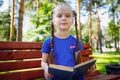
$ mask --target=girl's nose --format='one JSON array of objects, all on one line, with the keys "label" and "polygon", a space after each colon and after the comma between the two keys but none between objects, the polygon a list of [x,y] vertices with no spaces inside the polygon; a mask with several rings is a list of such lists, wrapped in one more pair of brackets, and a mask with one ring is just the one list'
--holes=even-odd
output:
[{"label": "girl's nose", "polygon": [[66,16],[62,16],[62,20],[66,20]]}]

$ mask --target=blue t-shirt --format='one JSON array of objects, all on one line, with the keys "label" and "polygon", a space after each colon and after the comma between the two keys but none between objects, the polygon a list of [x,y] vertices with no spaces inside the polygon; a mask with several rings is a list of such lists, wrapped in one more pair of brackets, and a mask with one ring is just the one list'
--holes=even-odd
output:
[{"label": "blue t-shirt", "polygon": [[[71,35],[68,37],[63,39],[62,37],[62,39],[60,38],[54,37],[54,46],[53,50],[54,60],[55,64],[59,65],[68,66],[72,67],[75,66],[75,59],[74,55],[76,51],[77,53],[78,49],[76,44],[77,40]],[[49,37],[44,41],[43,46],[41,51],[44,53],[49,54],[50,52],[51,37]],[[84,49],[82,48],[82,44],[80,41],[80,50]],[[51,80],[60,80],[62,79],[58,79],[54,78]],[[84,80],[83,76],[81,79],[78,80]]]}]

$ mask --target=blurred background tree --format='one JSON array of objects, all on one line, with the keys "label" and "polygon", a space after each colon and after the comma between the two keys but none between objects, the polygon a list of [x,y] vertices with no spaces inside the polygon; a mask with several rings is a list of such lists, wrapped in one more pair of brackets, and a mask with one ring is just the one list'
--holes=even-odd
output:
[{"label": "blurred background tree", "polygon": [[1,12],[0,15],[0,40],[9,40],[10,26],[10,14],[9,13],[10,11],[9,10],[6,12]]}]

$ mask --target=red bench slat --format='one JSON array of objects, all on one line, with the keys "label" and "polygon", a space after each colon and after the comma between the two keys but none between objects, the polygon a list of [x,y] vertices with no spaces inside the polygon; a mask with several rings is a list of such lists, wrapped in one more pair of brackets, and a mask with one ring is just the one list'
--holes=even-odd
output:
[{"label": "red bench slat", "polygon": [[109,75],[105,74],[100,74],[102,75],[91,76],[93,77],[89,77],[85,80],[120,80],[120,74],[116,75],[112,74]]},{"label": "red bench slat", "polygon": [[40,50],[36,51],[18,51],[10,52],[12,51],[8,52],[0,52],[0,60],[15,60],[18,59],[16,60],[26,59],[39,58],[43,57],[42,56],[42,52],[41,54]]},{"label": "red bench slat", "polygon": [[41,65],[41,60],[35,60],[31,61],[23,61],[9,62],[3,62],[5,63],[1,62],[0,65],[0,71],[6,71],[9,70],[7,71],[12,70],[17,70],[21,69],[32,68],[41,67],[40,63]]},{"label": "red bench slat", "polygon": [[82,45],[84,49],[88,49],[92,47],[91,46],[89,43],[85,43]]},{"label": "red bench slat", "polygon": [[0,41],[0,50],[9,50],[22,49],[40,49],[42,47],[42,43],[36,42],[10,42]]},{"label": "red bench slat", "polygon": [[92,51],[91,46],[89,43],[85,43],[81,46],[83,46],[83,50],[80,51],[81,58],[81,62],[83,62],[93,59],[93,58],[88,55],[92,55]]},{"label": "red bench slat", "polygon": [[0,80],[34,80],[36,78],[43,78],[44,76],[44,71],[42,70],[33,70],[31,71],[17,72],[5,74],[0,74]]},{"label": "red bench slat", "polygon": [[85,57],[82,56],[81,58],[81,62],[89,61],[90,60],[94,58],[91,57],[87,57],[83,56]]},{"label": "red bench slat", "polygon": [[90,55],[92,55],[92,50],[81,50],[80,52],[81,56]]},{"label": "red bench slat", "polygon": [[101,73],[97,70],[93,73],[88,73],[90,74],[85,76],[86,80],[91,79],[89,78],[97,75],[100,75]]}]

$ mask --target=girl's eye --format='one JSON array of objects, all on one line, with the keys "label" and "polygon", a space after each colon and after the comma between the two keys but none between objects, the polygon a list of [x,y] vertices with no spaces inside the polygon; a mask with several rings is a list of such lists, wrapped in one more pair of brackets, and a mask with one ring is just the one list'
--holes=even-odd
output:
[{"label": "girl's eye", "polygon": [[62,15],[60,14],[58,15],[56,16],[58,17],[62,17]]},{"label": "girl's eye", "polygon": [[72,16],[68,14],[67,16],[66,14],[66,17],[70,17]]},{"label": "girl's eye", "polygon": [[67,18],[71,17],[71,14],[63,14],[65,15],[61,14],[57,14],[57,17],[62,18],[60,17],[65,16]]}]

